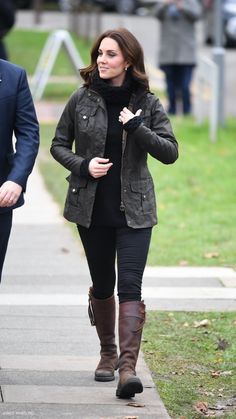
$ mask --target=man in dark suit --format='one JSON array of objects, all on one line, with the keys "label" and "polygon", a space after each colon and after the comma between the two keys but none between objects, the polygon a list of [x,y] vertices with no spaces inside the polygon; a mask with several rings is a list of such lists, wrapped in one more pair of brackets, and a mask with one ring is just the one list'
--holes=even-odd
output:
[{"label": "man in dark suit", "polygon": [[0,280],[12,224],[12,210],[24,204],[24,200],[23,193],[25,192],[28,177],[32,170],[38,150],[39,144],[39,127],[32,98],[28,84],[25,70],[11,63],[0,59]]},{"label": "man in dark suit", "polygon": [[8,55],[4,40],[5,37],[12,28],[15,22],[15,5],[13,0],[0,0],[0,58],[3,59],[7,60],[8,59]]}]

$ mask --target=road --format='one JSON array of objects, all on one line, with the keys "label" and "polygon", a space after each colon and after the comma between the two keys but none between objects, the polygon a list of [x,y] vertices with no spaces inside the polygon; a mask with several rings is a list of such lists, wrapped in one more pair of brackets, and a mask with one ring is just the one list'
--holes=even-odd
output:
[{"label": "road", "polygon": [[[157,59],[158,55],[159,35],[159,23],[154,17],[150,16],[140,17],[142,16],[126,16],[113,13],[103,13],[100,15],[91,14],[90,17],[86,16],[76,18],[66,13],[56,12],[48,12],[43,14],[41,20],[40,24],[35,24],[34,19],[34,14],[30,11],[19,11],[17,14],[16,27],[21,28],[36,28],[48,30],[59,29],[69,29],[73,26],[80,35],[95,37],[100,32],[110,28],[121,27],[125,27],[134,33],[143,46],[146,61],[152,68],[157,68],[158,64]],[[224,95],[225,111],[225,116],[236,116],[236,75],[235,71],[236,65],[236,49],[225,49],[225,91]],[[197,26],[198,58],[205,56],[211,58],[212,56],[212,48],[204,45],[203,38],[203,26],[201,21]],[[198,70],[196,68],[195,78]]]}]

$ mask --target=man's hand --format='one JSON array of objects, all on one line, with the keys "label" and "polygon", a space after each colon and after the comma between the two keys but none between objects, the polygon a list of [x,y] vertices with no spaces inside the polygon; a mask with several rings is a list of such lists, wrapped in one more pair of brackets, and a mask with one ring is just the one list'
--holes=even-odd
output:
[{"label": "man's hand", "polygon": [[109,163],[109,159],[101,158],[99,157],[95,157],[90,161],[88,169],[91,176],[95,177],[93,178],[98,178],[103,176],[107,174],[108,171],[113,164],[114,163]]},{"label": "man's hand", "polygon": [[12,181],[5,181],[0,188],[0,207],[10,207],[14,205],[17,201],[22,191],[22,186]]},{"label": "man's hand", "polygon": [[128,122],[128,121],[136,116],[138,116],[140,115],[142,111],[141,109],[137,110],[137,112],[135,114],[130,111],[127,107],[124,107],[120,113],[119,120],[123,125]]}]

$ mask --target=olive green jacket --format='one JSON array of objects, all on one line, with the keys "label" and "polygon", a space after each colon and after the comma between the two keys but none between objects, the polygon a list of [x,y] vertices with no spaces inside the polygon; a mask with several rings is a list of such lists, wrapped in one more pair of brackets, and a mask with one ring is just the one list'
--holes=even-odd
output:
[{"label": "olive green jacket", "polygon": [[[104,157],[105,145],[108,125],[106,105],[102,97],[95,92],[86,87],[82,87],[72,95],[65,108],[59,121],[51,147],[51,155],[72,173],[68,176],[69,185],[64,212],[64,217],[68,220],[86,227],[90,227],[97,185],[100,180],[90,177],[80,177],[80,166],[85,158]],[[141,92],[143,94],[131,96],[129,107],[135,113],[138,109],[142,109],[143,123],[130,134],[123,131],[122,148],[121,189],[121,207],[125,212],[127,225],[133,228],[139,228],[150,227],[157,223],[155,195],[153,181],[147,165],[148,154],[165,164],[172,164],[178,157],[178,145],[176,141],[168,118],[160,102],[153,94]]]}]

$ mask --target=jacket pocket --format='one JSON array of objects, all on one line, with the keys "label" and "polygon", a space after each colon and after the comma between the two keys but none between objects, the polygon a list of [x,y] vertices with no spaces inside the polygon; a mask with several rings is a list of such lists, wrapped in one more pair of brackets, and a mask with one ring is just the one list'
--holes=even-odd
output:
[{"label": "jacket pocket", "polygon": [[88,129],[89,128],[93,128],[95,125],[95,116],[97,111],[97,107],[79,106],[77,106],[76,109],[76,115],[78,126],[81,131],[84,131]]},{"label": "jacket pocket", "polygon": [[140,211],[143,213],[149,213],[153,211],[155,204],[154,192],[153,187],[153,182],[151,178],[147,178],[149,179],[142,179],[137,181],[133,181],[130,183],[132,202],[133,207],[135,213],[140,213]]},{"label": "jacket pocket", "polygon": [[81,190],[87,187],[88,181],[88,179],[81,177],[76,176],[72,174],[65,179],[69,182],[69,186],[67,196],[67,200],[70,205],[75,206],[77,207],[79,203],[79,199]]}]

